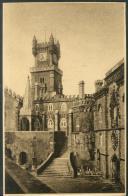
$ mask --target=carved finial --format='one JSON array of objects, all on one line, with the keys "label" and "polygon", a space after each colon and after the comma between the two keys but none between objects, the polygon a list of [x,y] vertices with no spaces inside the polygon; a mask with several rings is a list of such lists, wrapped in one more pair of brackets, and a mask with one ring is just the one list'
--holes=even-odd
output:
[{"label": "carved finial", "polygon": [[36,41],[36,36],[34,34],[33,39],[33,41]]},{"label": "carved finial", "polygon": [[49,39],[49,40],[51,44],[54,44],[54,38],[52,32]]}]

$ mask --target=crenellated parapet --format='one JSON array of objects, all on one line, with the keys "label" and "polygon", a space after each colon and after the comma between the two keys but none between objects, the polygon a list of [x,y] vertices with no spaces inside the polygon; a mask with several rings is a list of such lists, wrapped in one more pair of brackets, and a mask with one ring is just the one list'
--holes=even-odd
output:
[{"label": "crenellated parapet", "polygon": [[54,54],[53,53],[57,55],[58,61],[60,57],[60,44],[58,40],[57,41],[53,39],[55,38],[53,36],[51,33],[51,37],[50,35],[49,41],[42,42],[41,40],[41,42],[37,40],[35,36],[33,37],[32,46],[32,52],[35,57],[38,53],[45,52],[49,52],[50,54]]},{"label": "crenellated parapet", "polygon": [[40,101],[45,102],[73,102],[74,105],[76,105],[88,103],[88,100],[94,100],[94,95],[92,94],[85,94],[83,98],[80,98],[79,95],[62,95],[64,94],[60,95],[56,94],[57,95],[52,96],[48,94],[44,95],[46,96],[39,98],[38,96],[37,100],[34,101],[37,102],[42,102]]},{"label": "crenellated parapet", "polygon": [[73,107],[78,107],[85,106],[83,107],[87,106],[91,106],[94,101],[94,96],[91,94],[86,94],[82,97],[84,98],[78,97],[76,97],[78,98],[73,101]]},{"label": "crenellated parapet", "polygon": [[23,101],[23,97],[17,94],[13,91],[7,87],[5,87],[4,92],[5,100],[8,96],[8,102],[9,100],[9,99],[15,101],[18,105],[22,107]]}]

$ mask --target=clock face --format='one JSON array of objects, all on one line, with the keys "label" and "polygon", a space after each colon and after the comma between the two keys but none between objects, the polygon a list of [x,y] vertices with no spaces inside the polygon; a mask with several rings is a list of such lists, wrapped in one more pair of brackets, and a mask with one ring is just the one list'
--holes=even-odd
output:
[{"label": "clock face", "polygon": [[38,60],[41,61],[46,61],[47,59],[47,53],[39,53],[38,56]]}]

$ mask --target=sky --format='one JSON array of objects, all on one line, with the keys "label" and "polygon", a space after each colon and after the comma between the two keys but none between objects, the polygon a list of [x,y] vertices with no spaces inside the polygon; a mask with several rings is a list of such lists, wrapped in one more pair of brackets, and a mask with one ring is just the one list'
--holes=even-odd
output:
[{"label": "sky", "polygon": [[64,94],[69,95],[73,95],[78,94],[78,84],[80,80],[85,80],[85,93],[94,93],[95,89],[95,85],[94,84],[95,80],[104,78],[106,72],[125,56],[125,11],[124,3],[11,3],[4,4],[3,19],[3,68],[4,88],[5,86],[16,92],[16,94],[23,96],[25,89],[28,74],[30,76],[29,68],[34,66],[34,58],[32,54],[32,41],[34,34],[38,40],[45,41],[45,33],[47,41],[52,31],[55,38],[59,40],[61,49],[61,57],[59,62],[59,66],[63,71],[63,84]]}]

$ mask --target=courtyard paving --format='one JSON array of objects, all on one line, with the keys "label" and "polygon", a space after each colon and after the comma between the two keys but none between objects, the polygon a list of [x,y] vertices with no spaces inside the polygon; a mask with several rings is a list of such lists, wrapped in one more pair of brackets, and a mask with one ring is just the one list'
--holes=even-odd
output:
[{"label": "courtyard paving", "polygon": [[111,181],[103,179],[96,179],[92,177],[93,178],[78,178],[72,179],[74,178],[70,178],[52,177],[54,178],[48,177],[44,177],[38,176],[37,178],[42,182],[47,184],[50,188],[54,190],[58,193],[107,193],[105,192],[112,193],[119,193],[123,192],[123,188],[122,190],[119,186],[115,186]]},{"label": "courtyard paving", "polygon": [[[13,162],[7,159],[6,162],[6,170],[9,175],[13,176],[13,181],[15,181],[22,190],[23,192],[28,193],[97,193],[107,193],[105,192],[112,193],[119,193],[124,191],[120,188],[121,187],[116,186],[110,181],[101,178],[97,179],[93,177],[89,178],[75,178],[75,179],[68,177],[67,178],[63,177],[64,178],[58,177],[52,177],[54,178],[49,177],[45,177],[34,175],[35,174],[32,175],[27,171],[23,169],[17,165]],[[12,180],[9,180],[9,176],[6,184],[6,190],[13,190],[11,189],[7,186],[11,186],[10,182],[13,184]],[[14,188],[13,193],[18,193],[18,191],[20,191],[18,187],[15,191],[15,186],[13,186]],[[122,192],[122,196],[124,195]]]}]

